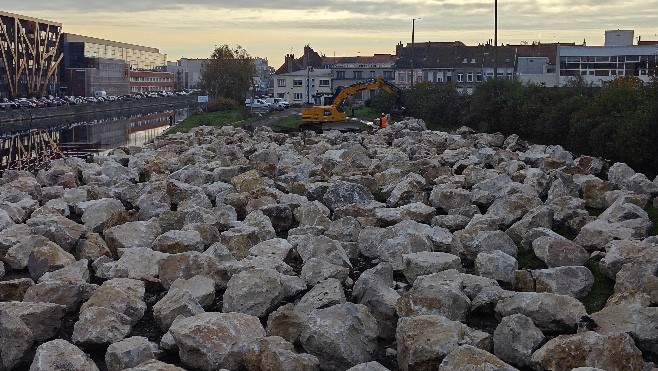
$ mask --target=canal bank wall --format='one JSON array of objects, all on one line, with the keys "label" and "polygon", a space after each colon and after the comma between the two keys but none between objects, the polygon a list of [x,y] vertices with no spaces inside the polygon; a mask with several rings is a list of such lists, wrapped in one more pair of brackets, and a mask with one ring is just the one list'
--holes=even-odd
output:
[{"label": "canal bank wall", "polygon": [[95,103],[55,107],[19,109],[9,109],[0,111],[0,134],[10,135],[36,129],[49,129],[69,126],[84,121],[102,120],[108,117],[117,116],[128,117],[141,114],[146,110],[154,111],[161,110],[171,110],[186,107],[194,108],[198,105],[196,96],[186,97],[169,97],[145,99],[128,101],[119,101]]}]

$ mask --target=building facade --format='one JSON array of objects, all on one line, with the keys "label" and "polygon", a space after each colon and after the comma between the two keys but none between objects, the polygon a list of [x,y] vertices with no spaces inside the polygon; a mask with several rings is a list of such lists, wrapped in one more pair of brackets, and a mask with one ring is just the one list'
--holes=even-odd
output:
[{"label": "building facade", "polygon": [[60,48],[60,37],[62,24],[0,11],[0,66],[0,96],[13,98],[32,96],[57,95],[58,86],[58,68],[63,57]]},{"label": "building facade", "polygon": [[[323,58],[323,65],[331,69],[333,88],[334,92],[342,87],[349,86],[364,81],[371,80],[379,76],[394,84],[395,82],[395,56],[388,54],[375,54],[371,56],[341,57],[327,57]],[[362,103],[371,98],[376,92],[375,90],[367,89],[353,95],[351,98],[357,104]]]},{"label": "building facade", "polygon": [[564,85],[580,77],[585,83],[599,86],[618,77],[631,76],[637,77],[644,82],[648,82],[658,74],[658,42],[633,45],[634,31],[630,30],[606,31],[605,44],[601,46],[558,46],[557,84]]},{"label": "building facade", "polygon": [[276,72],[274,78],[274,96],[281,98],[293,104],[322,104],[324,97],[333,95],[332,82],[332,73],[331,69],[323,65],[323,58],[309,46],[307,44],[304,48],[304,55],[299,58],[295,58],[293,54],[287,54],[284,63]]},{"label": "building facade", "polygon": [[129,73],[130,79],[130,93],[134,94],[137,93],[150,92],[173,91],[175,90],[176,81],[174,73],[163,71],[148,71],[144,70],[140,71],[131,70]]},{"label": "building facade", "polygon": [[168,63],[167,67],[167,71],[174,74],[174,76],[176,83],[175,85],[177,90],[190,89],[196,89],[200,87],[200,83],[203,67],[208,61],[208,59],[181,58],[177,61]]},{"label": "building facade", "polygon": [[[67,95],[84,96],[93,96],[95,91],[104,91],[109,95],[123,95],[137,92],[150,91],[173,90],[174,83],[172,76],[163,77],[157,74],[166,70],[166,54],[161,54],[157,48],[147,47],[74,34],[62,33],[64,59],[60,74],[63,90]],[[151,71],[156,75],[147,77]]]}]

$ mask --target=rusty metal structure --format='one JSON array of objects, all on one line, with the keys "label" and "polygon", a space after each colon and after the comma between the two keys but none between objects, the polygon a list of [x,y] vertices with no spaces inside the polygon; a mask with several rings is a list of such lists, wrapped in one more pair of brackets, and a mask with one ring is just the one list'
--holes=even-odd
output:
[{"label": "rusty metal structure", "polygon": [[60,149],[52,133],[44,130],[33,130],[26,134],[19,134],[0,141],[0,173],[5,170],[18,170],[35,171],[47,167],[51,160],[64,157],[64,155]]},{"label": "rusty metal structure", "polygon": [[55,87],[58,74],[58,68],[63,56],[60,45],[62,24],[0,11],[0,67],[0,95],[10,96],[14,98],[24,96],[41,96],[55,93]]}]

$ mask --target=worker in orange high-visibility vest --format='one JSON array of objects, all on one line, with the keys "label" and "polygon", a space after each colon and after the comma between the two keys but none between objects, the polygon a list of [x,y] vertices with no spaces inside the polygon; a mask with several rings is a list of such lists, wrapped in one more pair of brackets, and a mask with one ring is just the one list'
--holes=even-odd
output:
[{"label": "worker in orange high-visibility vest", "polygon": [[387,127],[388,118],[387,117],[384,113],[381,114],[380,123],[380,128],[383,129]]}]

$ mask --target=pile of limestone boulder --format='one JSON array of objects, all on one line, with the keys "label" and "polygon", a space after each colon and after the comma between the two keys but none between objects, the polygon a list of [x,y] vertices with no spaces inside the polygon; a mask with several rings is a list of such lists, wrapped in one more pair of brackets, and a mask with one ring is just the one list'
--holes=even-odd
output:
[{"label": "pile of limestone boulder", "polygon": [[[586,156],[576,157],[559,146],[529,145],[514,135],[481,134],[464,127],[452,133],[426,130],[422,120],[408,119],[373,133],[273,133],[268,127],[249,132],[234,127],[199,127],[188,133],[160,137],[147,146],[119,148],[88,163],[76,158],[57,160],[36,174],[5,170],[0,183],[0,370],[239,370],[595,370],[651,370],[658,359],[658,238],[649,235],[653,224],[645,210],[658,193],[658,183],[624,165]],[[599,295],[600,305],[588,304]]]}]

